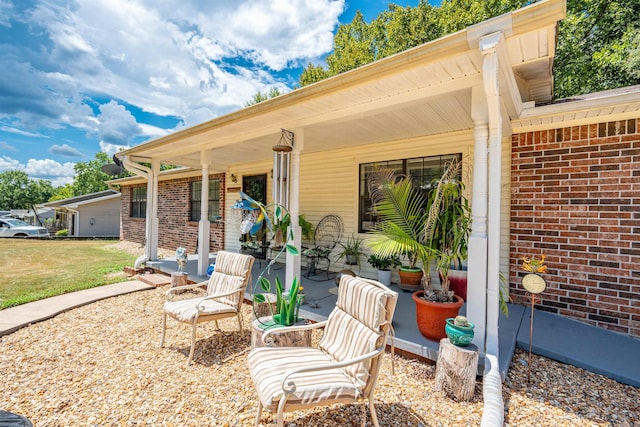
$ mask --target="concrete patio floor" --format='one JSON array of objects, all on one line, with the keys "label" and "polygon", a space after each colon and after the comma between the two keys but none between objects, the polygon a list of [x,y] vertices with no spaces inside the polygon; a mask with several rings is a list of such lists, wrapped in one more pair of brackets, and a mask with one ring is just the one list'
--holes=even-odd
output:
[{"label": "concrete patio floor", "polygon": [[[640,352],[640,340],[629,336],[588,325],[556,314],[535,310],[532,352],[536,354],[606,376],[622,383],[640,387],[640,365],[637,361],[637,356]],[[418,331],[415,319],[415,306],[410,293],[401,290],[393,283],[391,288],[400,294],[393,324],[395,335],[394,342],[396,349],[434,361],[437,360],[439,343],[425,338]],[[520,305],[509,304],[509,316],[500,315],[499,326],[500,353],[499,358],[502,378],[505,378],[516,347],[529,350],[530,308]],[[328,281],[326,274],[320,271],[308,278],[302,272],[301,284],[304,288],[305,302],[300,311],[304,317],[314,321],[323,321],[334,308],[337,299],[336,272],[330,272]],[[264,271],[266,278],[273,279],[277,275],[284,278],[284,264],[276,263],[269,271],[265,271],[266,260],[255,260],[251,287],[247,289],[247,300],[251,298],[256,279]],[[178,270],[176,259],[169,258],[153,262],[148,262],[147,266],[168,274]],[[205,281],[209,278],[196,275],[197,259],[192,255],[186,269],[191,282]],[[466,307],[462,306],[461,314],[466,314]]]}]

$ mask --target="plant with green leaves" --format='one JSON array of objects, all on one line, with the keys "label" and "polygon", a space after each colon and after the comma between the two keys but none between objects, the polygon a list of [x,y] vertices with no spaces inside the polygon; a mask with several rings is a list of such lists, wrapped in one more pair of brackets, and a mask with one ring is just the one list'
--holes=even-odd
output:
[{"label": "plant with green leaves", "polygon": [[[234,208],[254,212],[254,214],[247,216],[245,220],[251,223],[245,225],[246,233],[254,234],[265,225],[271,232],[275,223],[275,227],[289,219],[289,212],[282,206],[277,204],[267,205],[255,200],[245,193],[240,192],[241,199],[236,202]],[[285,293],[285,288],[280,278],[275,277],[276,307],[278,313],[274,313],[271,304],[269,304],[274,324],[291,325],[297,321],[299,306],[302,301],[302,295],[298,295],[300,289],[299,278],[295,276],[289,293]],[[282,253],[286,252],[294,256],[299,256],[299,249],[291,243],[295,237],[293,229],[288,227],[287,241],[261,272],[257,280],[253,290],[254,313],[256,304],[264,303],[268,301],[265,294],[271,292],[272,285],[269,279],[264,276]],[[263,293],[257,293],[259,287]]]},{"label": "plant with green leaves", "polygon": [[[294,278],[291,289],[288,293],[284,292],[284,287],[279,277],[275,277],[276,303],[276,313],[274,313],[271,303],[269,305],[274,323],[286,326],[292,325],[298,320],[299,308],[302,301],[302,297],[299,293],[300,289],[298,277]],[[268,293],[271,289],[271,282],[265,277],[261,276],[259,279],[260,286],[263,292]],[[267,300],[264,294],[254,294],[254,303],[265,303]]]},{"label": "plant with green leaves", "polygon": [[374,268],[378,270],[389,270],[393,268],[397,267],[401,265],[400,259],[398,255],[387,256],[385,257],[379,256],[375,254],[370,254],[367,260],[370,265]]},{"label": "plant with green leaves", "polygon": [[419,262],[423,271],[425,296],[431,300],[444,302],[453,301],[453,294],[445,285],[439,290],[432,288],[430,280],[431,263],[441,256],[441,250],[434,242],[434,235],[438,219],[442,212],[453,199],[447,198],[448,186],[457,180],[461,170],[461,161],[453,160],[448,164],[428,198],[414,184],[410,177],[398,175],[394,170],[381,170],[370,179],[369,192],[378,220],[366,242],[376,256],[387,257],[402,254],[409,258],[409,268],[416,268]]},{"label": "plant with green leaves", "polygon": [[363,247],[364,239],[361,238],[352,234],[351,237],[348,237],[346,243],[339,243],[343,250],[338,254],[338,259],[345,258],[347,264],[355,265],[359,265],[361,256],[366,255],[363,251]]}]

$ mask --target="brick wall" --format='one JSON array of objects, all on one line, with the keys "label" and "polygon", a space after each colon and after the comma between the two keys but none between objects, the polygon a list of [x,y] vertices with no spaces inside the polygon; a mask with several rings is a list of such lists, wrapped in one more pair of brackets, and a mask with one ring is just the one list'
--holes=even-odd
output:
[{"label": "brick wall", "polygon": [[[198,221],[190,221],[190,181],[201,181],[200,177],[192,177],[158,182],[158,188],[159,198],[158,202],[159,236],[158,246],[163,249],[174,250],[182,245],[191,255],[196,252],[198,236]],[[121,187],[121,239],[136,242],[143,244],[145,239],[145,228],[146,222],[144,218],[134,218],[130,217],[132,186]],[[212,223],[210,225],[210,251],[214,252],[224,248],[224,223]],[[220,211],[224,213],[224,174],[210,175],[211,179],[220,178]]]},{"label": "brick wall", "polygon": [[604,328],[640,337],[640,119],[628,120],[513,135],[510,270],[511,295],[516,303],[528,302],[521,284],[520,257],[546,255],[549,271],[544,276],[548,284],[538,309],[560,314]]}]

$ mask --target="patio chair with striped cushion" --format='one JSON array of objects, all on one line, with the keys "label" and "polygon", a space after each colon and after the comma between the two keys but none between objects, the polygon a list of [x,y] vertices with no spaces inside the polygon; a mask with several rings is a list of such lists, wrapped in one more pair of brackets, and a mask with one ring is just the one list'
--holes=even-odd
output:
[{"label": "patio chair with striped cushion", "polygon": [[[218,329],[218,319],[237,316],[240,332],[242,332],[242,324],[241,307],[244,297],[245,289],[249,281],[254,260],[253,256],[223,251],[218,251],[216,258],[215,269],[207,282],[171,288],[166,294],[166,301],[163,307],[163,319],[161,347],[164,346],[167,316],[178,321],[192,325],[191,346],[188,361],[188,365],[192,362],[195,345],[197,325],[204,322],[215,321]],[[175,295],[187,289],[197,288],[207,285],[207,296],[173,301]]]},{"label": "patio chair with striped cushion", "polygon": [[[263,342],[268,342],[271,334],[298,329],[324,327],[324,333],[319,343],[319,348],[303,347],[287,348],[261,347],[253,349],[248,356],[248,365],[259,399],[259,404],[256,425],[260,422],[262,409],[266,408],[275,413],[278,427],[284,426],[283,413],[323,405],[338,403],[352,403],[368,401],[372,424],[378,426],[373,396],[397,300],[398,294],[376,281],[345,275],[341,278],[336,306],[326,321],[310,325],[271,329],[263,335]],[[362,425],[366,423],[366,408]]]}]

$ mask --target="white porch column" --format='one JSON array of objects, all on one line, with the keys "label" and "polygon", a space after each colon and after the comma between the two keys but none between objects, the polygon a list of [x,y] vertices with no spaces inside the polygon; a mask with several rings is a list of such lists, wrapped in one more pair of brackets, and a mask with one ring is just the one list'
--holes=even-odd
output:
[{"label": "white porch column", "polygon": [[[293,149],[291,153],[291,169],[290,184],[289,207],[289,212],[291,220],[291,226],[294,236],[294,241],[289,243],[293,244],[296,248],[301,249],[301,228],[299,224],[299,201],[300,179],[300,154],[304,146],[304,128],[294,130],[294,138]],[[292,285],[296,276],[300,281],[301,273],[301,257],[292,255],[287,252],[286,257],[285,287],[289,290]]]},{"label": "white porch column", "polygon": [[503,33],[494,33],[480,38],[480,49],[483,56],[483,82],[487,101],[489,124],[489,174],[488,197],[488,233],[487,286],[486,349],[487,353],[498,356],[499,343],[498,336],[499,303],[500,231],[501,208],[500,203],[502,189],[501,172],[502,119],[498,76],[499,66],[497,47],[499,43],[504,43]]},{"label": "white porch column", "polygon": [[[199,222],[198,241],[198,264],[197,271],[199,276],[205,276],[209,263],[210,233],[210,221],[208,220],[209,212],[209,165],[203,162],[202,167],[201,203],[201,217]],[[202,153],[202,157],[204,157],[204,153]]]},{"label": "white porch column", "polygon": [[472,88],[472,118],[474,122],[474,154],[473,179],[471,201],[471,230],[468,246],[468,255],[467,316],[471,322],[475,324],[475,334],[473,342],[478,348],[481,354],[485,352],[487,277],[487,203],[488,169],[488,118],[487,105],[484,90],[479,86]]},{"label": "white porch column", "polygon": [[[160,168],[160,161],[152,161],[151,168],[151,178],[147,183],[147,223],[150,227],[148,236],[147,247],[149,251],[149,259],[153,261],[158,259],[159,224],[158,213],[158,183]],[[151,206],[149,206],[149,202],[151,202]]]}]

